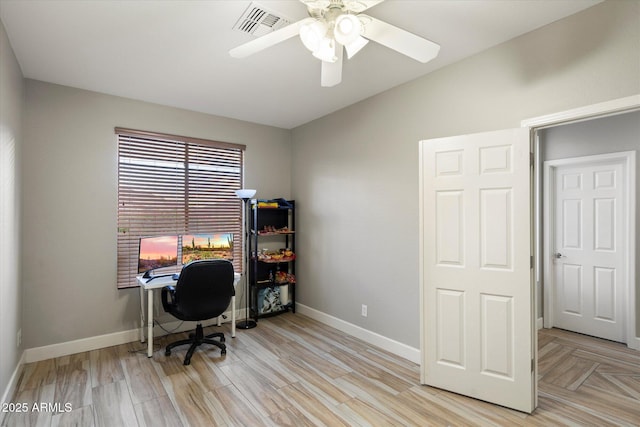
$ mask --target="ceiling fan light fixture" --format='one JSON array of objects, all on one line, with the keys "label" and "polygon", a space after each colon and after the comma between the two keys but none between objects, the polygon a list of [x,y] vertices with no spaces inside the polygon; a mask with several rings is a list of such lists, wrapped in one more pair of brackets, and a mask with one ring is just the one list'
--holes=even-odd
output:
[{"label": "ceiling fan light fixture", "polygon": [[344,45],[348,45],[354,42],[360,37],[362,29],[362,24],[358,18],[354,15],[348,14],[342,14],[337,17],[335,21],[334,32],[333,30],[334,36],[337,42]]},{"label": "ceiling fan light fixture", "polygon": [[307,23],[301,26],[299,32],[300,38],[306,48],[312,52],[314,52],[320,49],[322,43],[326,36],[328,29],[327,25],[323,21],[315,20],[315,21]]},{"label": "ceiling fan light fixture", "polygon": [[[317,58],[321,60],[321,85],[327,88],[341,83],[345,49],[348,57],[352,59],[370,40],[420,62],[425,63],[435,58],[441,48],[438,44],[390,24],[361,13],[385,0],[298,0],[307,6],[308,17],[278,29],[230,50],[229,54],[235,58],[243,58],[294,37],[298,35],[305,47]],[[262,22],[269,21],[266,17]]]},{"label": "ceiling fan light fixture", "polygon": [[324,37],[320,42],[320,47],[313,52],[313,56],[323,61],[333,63],[337,61],[336,48],[336,42],[332,38]]},{"label": "ceiling fan light fixture", "polygon": [[360,35],[355,41],[349,44],[346,44],[345,47],[347,53],[347,57],[350,59],[357,53],[365,46],[370,41],[361,36]]}]

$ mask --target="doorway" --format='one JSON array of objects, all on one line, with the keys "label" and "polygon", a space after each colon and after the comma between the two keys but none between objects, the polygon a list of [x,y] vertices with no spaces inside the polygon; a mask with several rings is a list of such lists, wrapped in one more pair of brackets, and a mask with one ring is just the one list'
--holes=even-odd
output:
[{"label": "doorway", "polygon": [[[536,176],[535,181],[535,200],[536,246],[534,250],[537,299],[538,303],[538,327],[549,326],[549,314],[550,304],[544,302],[543,293],[550,290],[550,279],[543,275],[544,263],[554,253],[552,249],[543,247],[548,242],[543,237],[543,200],[545,194],[543,184],[543,161],[623,151],[637,151],[640,147],[640,95],[629,97],[581,108],[526,120],[522,122],[522,127],[528,127],[532,132],[535,149]],[[629,232],[627,244],[630,250],[625,271],[630,285],[623,296],[626,312],[626,329],[624,333],[628,347],[640,350],[640,338],[636,337],[638,328],[636,320],[637,300],[636,266],[640,264],[640,253],[636,249],[637,236],[640,229],[640,218],[632,215],[627,228]],[[630,195],[629,207],[633,207],[640,198],[639,176],[636,172],[635,159],[629,162],[629,180],[634,183],[636,188]],[[613,138],[610,129],[622,130],[626,120],[627,138]]]},{"label": "doorway", "polygon": [[[419,197],[420,215],[420,245],[421,383],[434,386],[530,413],[537,405],[537,334],[533,333],[535,313],[542,319],[541,267],[544,257],[542,240],[540,134],[546,130],[601,117],[640,111],[640,94],[588,107],[523,121],[519,130],[514,129],[420,141]],[[629,347],[640,349],[640,341],[636,336],[635,258],[636,224],[639,220],[631,209],[626,226],[629,258],[624,266],[630,285],[625,299],[628,306],[625,332]],[[632,152],[626,165],[628,181],[636,181],[635,151],[640,147],[640,137],[632,140]],[[510,286],[500,287],[502,276],[509,276]],[[635,210],[635,192],[627,203]],[[533,154],[528,146],[532,141],[534,146]]]}]

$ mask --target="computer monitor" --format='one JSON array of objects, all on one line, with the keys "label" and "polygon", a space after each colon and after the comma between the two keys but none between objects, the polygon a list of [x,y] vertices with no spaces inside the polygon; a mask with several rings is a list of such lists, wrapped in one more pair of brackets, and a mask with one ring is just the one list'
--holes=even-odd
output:
[{"label": "computer monitor", "polygon": [[182,235],[181,262],[183,265],[196,260],[209,259],[224,259],[233,260],[233,233],[217,233],[215,234],[196,234]]},{"label": "computer monitor", "polygon": [[146,273],[158,269],[172,266],[177,267],[178,263],[178,240],[179,236],[174,235],[164,236],[144,237],[140,239],[138,259],[138,273]]}]

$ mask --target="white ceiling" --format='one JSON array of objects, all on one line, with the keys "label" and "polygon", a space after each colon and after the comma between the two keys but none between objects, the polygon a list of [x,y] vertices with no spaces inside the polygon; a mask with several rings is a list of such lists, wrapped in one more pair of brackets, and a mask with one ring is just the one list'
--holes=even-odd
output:
[{"label": "white ceiling", "polygon": [[[344,63],[342,83],[332,88],[321,88],[320,83],[320,62],[307,51],[297,37],[245,59],[233,59],[228,54],[228,50],[254,38],[232,28],[251,1],[235,0],[188,1],[128,0],[0,0],[0,16],[25,77],[114,95],[285,128],[292,128],[428,73],[510,39],[597,4],[602,0],[429,0],[420,1],[388,0],[370,9],[366,13],[440,44],[440,54],[433,62],[422,64],[382,46],[370,43],[360,53]],[[257,3],[294,21],[307,17],[306,7],[297,0],[258,0]]]}]

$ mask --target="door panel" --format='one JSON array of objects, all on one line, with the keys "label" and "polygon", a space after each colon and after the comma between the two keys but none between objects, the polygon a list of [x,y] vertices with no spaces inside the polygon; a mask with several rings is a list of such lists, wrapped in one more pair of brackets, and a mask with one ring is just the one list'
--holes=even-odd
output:
[{"label": "door panel", "polygon": [[436,249],[438,264],[458,265],[460,266],[464,265],[463,216],[463,193],[459,191],[437,191],[435,201],[437,212],[436,220],[437,224],[436,229],[437,248]]},{"label": "door panel", "polygon": [[564,284],[562,291],[564,297],[560,300],[563,307],[563,312],[581,315],[582,313],[582,267],[579,265],[573,265],[565,263],[561,267],[563,272],[562,276]]},{"label": "door panel", "polygon": [[513,221],[512,217],[513,211],[511,201],[511,188],[504,189],[480,189],[480,196],[481,261],[481,268],[488,268],[511,269],[512,265],[511,259],[513,240],[511,225]]},{"label": "door panel", "polygon": [[615,232],[616,228],[615,215],[615,199],[609,199],[603,198],[601,199],[595,199],[595,245],[594,250],[599,251],[615,251]]},{"label": "door panel", "polygon": [[534,357],[533,310],[530,257],[531,237],[529,133],[526,128],[421,141],[421,279],[423,323],[422,378],[423,383],[527,412],[534,410],[535,383],[532,371],[532,361]]},{"label": "door panel", "polygon": [[459,368],[465,368],[465,332],[464,328],[465,322],[465,308],[464,293],[456,290],[438,289],[437,292],[438,303],[437,322],[437,359],[440,363]]},{"label": "door panel", "polygon": [[496,295],[480,294],[482,311],[481,315],[482,357],[482,373],[495,376],[499,376],[513,381],[513,361],[515,344],[512,329],[514,323],[513,308],[513,298]]},{"label": "door panel", "polygon": [[615,270],[610,268],[596,267],[594,272],[595,300],[595,310],[594,317],[600,320],[611,321],[615,321],[616,284],[615,281]]},{"label": "door panel", "polygon": [[601,161],[591,163],[565,164],[556,168],[555,192],[556,222],[555,252],[557,257],[554,261],[555,277],[554,289],[555,297],[554,326],[615,341],[625,342],[625,310],[622,290],[619,280],[624,279],[624,254],[619,250],[625,237],[621,226],[623,211],[620,206],[623,201],[623,191],[621,183],[622,164]]},{"label": "door panel", "polygon": [[564,227],[562,228],[563,232],[563,247],[577,249],[581,249],[582,245],[582,229],[583,231],[582,222],[582,204],[581,200],[567,199],[569,200],[563,200],[563,221]]}]

